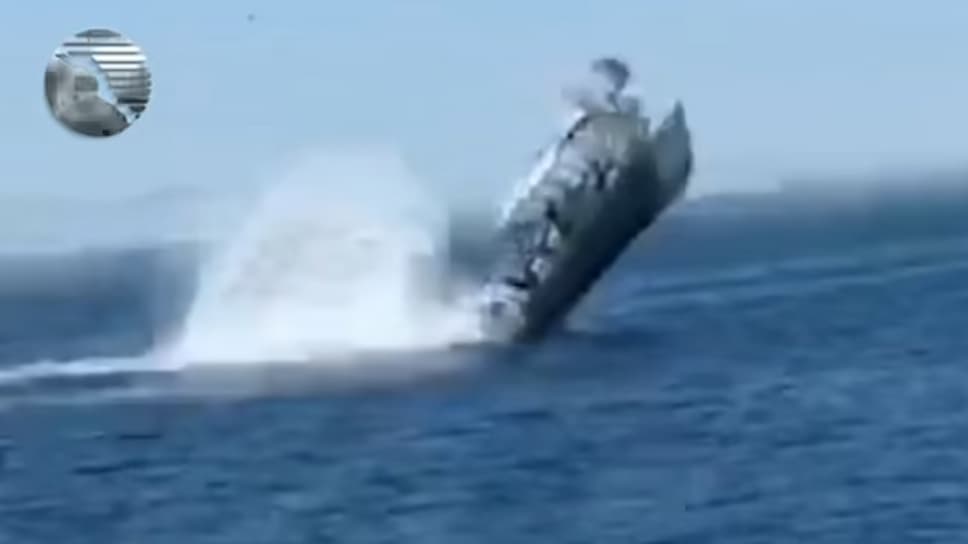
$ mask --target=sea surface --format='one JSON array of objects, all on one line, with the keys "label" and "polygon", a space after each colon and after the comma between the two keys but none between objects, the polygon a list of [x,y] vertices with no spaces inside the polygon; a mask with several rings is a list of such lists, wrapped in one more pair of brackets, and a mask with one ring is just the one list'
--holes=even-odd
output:
[{"label": "sea surface", "polygon": [[[158,354],[180,333],[208,277],[204,248],[189,244],[0,257],[0,544],[423,542],[427,543],[596,543],[967,542],[968,523],[968,178],[942,186],[927,180],[847,191],[788,189],[775,194],[709,197],[685,202],[641,237],[562,329],[538,345],[507,348],[459,342],[367,350],[365,345],[328,360],[166,365]],[[451,259],[472,271],[485,259],[468,237],[455,236]],[[238,329],[237,342],[243,349],[251,334]]]}]

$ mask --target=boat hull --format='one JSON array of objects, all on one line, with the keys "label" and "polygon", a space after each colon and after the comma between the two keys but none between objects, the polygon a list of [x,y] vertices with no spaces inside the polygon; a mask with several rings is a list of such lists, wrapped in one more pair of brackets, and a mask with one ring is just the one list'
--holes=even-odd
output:
[{"label": "boat hull", "polygon": [[[613,119],[596,127],[593,122],[579,130],[566,145],[585,146],[584,159],[611,164],[609,180],[588,180],[582,194],[566,205],[558,201],[557,210],[569,227],[549,256],[533,250],[513,266],[498,266],[489,284],[481,314],[485,333],[492,340],[518,342],[537,341],[559,324],[616,261],[639,234],[652,225],[661,214],[684,190],[692,169],[692,153],[683,110],[678,106],[651,138],[634,130],[621,130],[631,120]],[[513,268],[531,265],[535,260],[543,260],[544,270],[530,285],[523,286],[514,279]],[[612,143],[594,148],[603,138],[612,138]],[[538,221],[536,229],[551,229],[553,225],[543,225]],[[523,251],[519,244],[507,251]],[[605,185],[596,189],[595,184]]]}]

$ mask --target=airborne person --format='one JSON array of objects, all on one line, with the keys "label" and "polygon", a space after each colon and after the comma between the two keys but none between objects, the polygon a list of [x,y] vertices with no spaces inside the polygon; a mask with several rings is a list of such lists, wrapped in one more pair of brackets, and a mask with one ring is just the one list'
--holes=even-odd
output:
[{"label": "airborne person", "polygon": [[624,62],[612,57],[603,57],[591,63],[588,80],[581,83],[576,87],[566,88],[564,92],[565,100],[575,108],[582,117],[596,113],[627,113],[635,115],[639,114],[640,106],[638,98],[624,93],[631,76],[630,70]]}]

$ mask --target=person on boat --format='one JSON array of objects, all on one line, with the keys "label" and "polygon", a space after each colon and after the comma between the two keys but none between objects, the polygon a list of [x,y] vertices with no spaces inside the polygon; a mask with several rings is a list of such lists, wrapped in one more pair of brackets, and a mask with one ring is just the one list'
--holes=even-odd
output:
[{"label": "person on boat", "polygon": [[[553,148],[543,150],[527,185],[530,189],[545,182],[548,168],[558,158],[558,153],[585,125],[594,115],[604,113],[640,114],[640,105],[637,98],[624,92],[630,77],[630,71],[625,63],[615,58],[605,57],[592,61],[587,77],[577,86],[564,88],[564,98],[577,113],[564,135]],[[521,243],[521,251],[530,257],[521,277],[507,278],[507,283],[522,289],[530,289],[539,282],[538,275],[530,266],[535,260],[550,259],[558,252],[559,245],[570,237],[573,219],[568,211],[576,201],[581,201],[588,187],[600,192],[605,189],[611,170],[610,165],[597,162],[590,164],[581,184],[562,186],[560,194],[545,196],[537,200],[542,208],[516,216],[525,226],[526,231],[537,230],[537,236]]]}]

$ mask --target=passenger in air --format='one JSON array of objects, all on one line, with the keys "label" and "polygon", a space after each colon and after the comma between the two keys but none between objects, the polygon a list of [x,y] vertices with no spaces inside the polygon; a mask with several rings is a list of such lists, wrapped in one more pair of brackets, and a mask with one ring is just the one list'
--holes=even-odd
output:
[{"label": "passenger in air", "polygon": [[639,108],[638,100],[634,97],[622,94],[631,76],[628,68],[621,60],[606,57],[596,60],[591,64],[587,80],[582,81],[577,87],[566,88],[564,92],[566,101],[572,104],[580,113],[589,114],[604,112],[638,112]]}]

